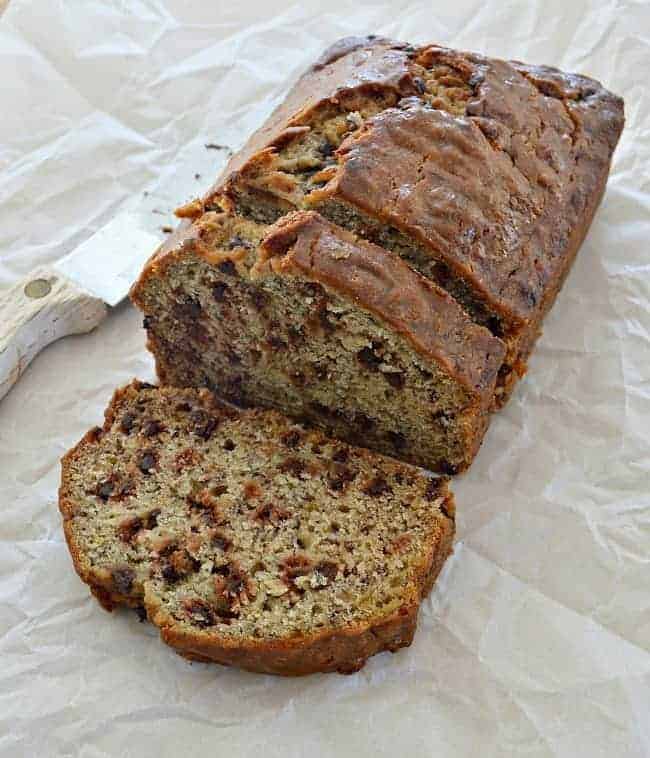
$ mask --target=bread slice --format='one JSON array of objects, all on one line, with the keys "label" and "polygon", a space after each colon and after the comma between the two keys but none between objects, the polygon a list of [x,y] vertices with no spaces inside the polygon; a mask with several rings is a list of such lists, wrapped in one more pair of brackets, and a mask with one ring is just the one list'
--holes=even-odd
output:
[{"label": "bread slice", "polygon": [[[495,394],[496,406],[506,401],[517,377],[525,372],[527,358],[590,224],[605,187],[612,155],[623,127],[623,101],[592,79],[543,66],[529,66],[431,45],[413,46],[380,37],[342,39],[299,79],[285,101],[233,159],[215,188],[217,198],[226,193],[246,216],[269,223],[292,209],[311,209],[399,255],[454,296],[474,319],[505,341],[508,349]],[[202,206],[209,211],[215,198],[209,192]]]},{"label": "bread slice", "polygon": [[104,427],[91,430],[63,459],[60,505],[66,539],[78,574],[105,608],[123,605],[144,609],[167,643],[189,659],[216,662],[261,672],[289,675],[331,671],[357,671],[370,655],[411,644],[419,608],[453,546],[454,504],[445,479],[433,479],[413,467],[335,441],[268,411],[235,411],[218,403],[209,391],[153,387],[137,381],[116,392],[106,412]]},{"label": "bread slice", "polygon": [[144,313],[149,347],[154,353],[161,382],[178,386],[206,386],[237,405],[270,407],[319,426],[337,437],[445,474],[454,474],[467,468],[478,450],[486,428],[504,347],[487,329],[474,323],[450,295],[414,271],[398,256],[354,236],[312,212],[295,212],[268,227],[223,210],[207,213],[177,235],[148,263],[131,296]]}]

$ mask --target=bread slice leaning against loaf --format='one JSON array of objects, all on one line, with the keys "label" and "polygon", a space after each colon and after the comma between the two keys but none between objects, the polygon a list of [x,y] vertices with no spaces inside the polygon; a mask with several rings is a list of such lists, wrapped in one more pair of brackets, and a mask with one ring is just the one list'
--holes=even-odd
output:
[{"label": "bread slice leaning against loaf", "polygon": [[237,666],[254,671],[285,675],[358,670],[370,655],[411,644],[419,607],[451,550],[454,531],[454,504],[445,479],[435,479],[410,466],[327,438],[270,411],[235,411],[218,403],[207,390],[160,388],[136,381],[116,392],[106,412],[104,427],[93,429],[64,457],[60,499],[65,535],[77,572],[106,610],[118,605],[142,608],[160,630],[162,639],[187,658]]},{"label": "bread slice leaning against loaf", "polygon": [[486,329],[472,321],[454,299],[440,287],[411,269],[400,257],[334,225],[315,212],[294,212],[269,227],[243,218],[224,206],[183,227],[150,261],[130,294],[144,313],[149,347],[155,355],[158,374],[164,385],[208,387],[236,405],[269,407],[318,426],[336,437],[447,475],[466,469],[477,452],[487,426],[496,380],[505,350],[503,343]]}]

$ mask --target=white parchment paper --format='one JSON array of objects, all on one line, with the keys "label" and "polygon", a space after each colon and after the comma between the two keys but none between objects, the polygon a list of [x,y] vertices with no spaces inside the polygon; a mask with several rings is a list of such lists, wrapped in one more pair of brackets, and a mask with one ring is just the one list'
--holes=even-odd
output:
[{"label": "white parchment paper", "polygon": [[592,74],[626,99],[627,122],[604,201],[531,362],[530,372],[505,410],[496,417],[471,472],[456,481],[459,544],[421,615],[416,641],[409,650],[374,657],[360,674],[285,680],[185,662],[157,641],[155,631],[131,614],[102,612],[76,577],[63,542],[56,502],[60,457],[100,416],[114,388],[134,376],[153,376],[138,315],[129,305],[120,306],[94,334],[62,340],[42,354],[0,405],[0,756],[30,756],[408,756],[650,757],[650,266],[647,258],[650,236],[650,5],[642,0],[562,0],[363,3],[359,0],[234,2],[195,0],[11,0],[0,21],[0,283],[5,288],[35,265],[55,261],[126,206],[149,209],[153,228],[169,223],[168,211],[208,186],[224,163],[226,151],[205,149],[206,142],[238,147],[287,90],[287,83],[329,43],[343,34],[375,32],[419,42],[432,41]]}]

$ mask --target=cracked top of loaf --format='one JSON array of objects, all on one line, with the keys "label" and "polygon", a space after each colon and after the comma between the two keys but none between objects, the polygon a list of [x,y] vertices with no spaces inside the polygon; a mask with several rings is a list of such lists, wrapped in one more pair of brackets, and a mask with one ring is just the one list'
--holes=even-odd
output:
[{"label": "cracked top of loaf", "polygon": [[[381,38],[368,37],[343,39],[330,48],[301,78],[265,124],[232,159],[214,190],[235,196],[244,185],[287,199],[292,207],[317,208],[332,201],[347,203],[415,240],[470,285],[492,311],[503,315],[509,323],[522,324],[540,319],[560,284],[576,246],[572,241],[582,238],[607,177],[610,160],[623,126],[623,101],[592,79],[543,66],[532,66],[429,45],[417,47]],[[328,168],[298,185],[296,170],[277,160],[286,146],[303,139],[338,107],[357,122],[330,151],[325,144]]]}]

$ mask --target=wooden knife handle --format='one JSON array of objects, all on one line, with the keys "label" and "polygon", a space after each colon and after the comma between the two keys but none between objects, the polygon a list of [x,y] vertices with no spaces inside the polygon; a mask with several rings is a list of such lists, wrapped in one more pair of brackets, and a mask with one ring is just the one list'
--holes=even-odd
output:
[{"label": "wooden knife handle", "polygon": [[87,293],[53,269],[42,267],[31,272],[25,279],[4,292],[0,292],[0,399],[6,394],[39,351],[55,340],[68,335],[89,332],[105,317],[107,310],[103,301]]}]

